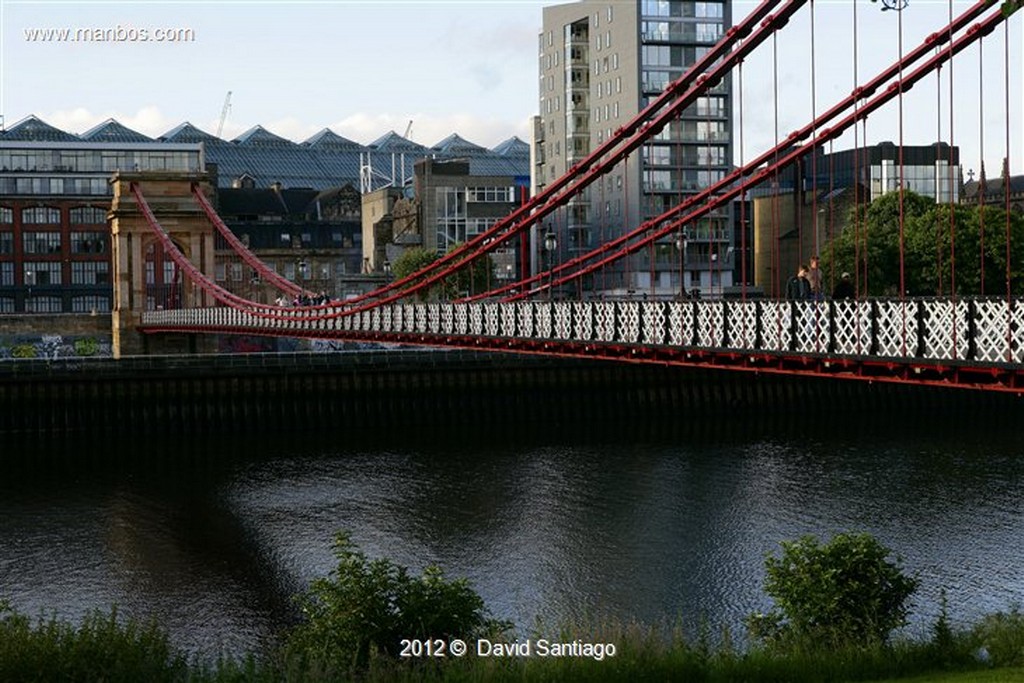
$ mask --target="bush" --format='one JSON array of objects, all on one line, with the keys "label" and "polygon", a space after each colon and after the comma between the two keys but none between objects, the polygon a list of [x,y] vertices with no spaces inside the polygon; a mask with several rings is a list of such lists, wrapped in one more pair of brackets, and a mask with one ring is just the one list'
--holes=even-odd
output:
[{"label": "bush", "polygon": [[309,591],[299,597],[299,603],[306,620],[289,635],[285,650],[289,659],[298,656],[318,666],[347,670],[353,666],[363,669],[374,652],[395,657],[400,653],[402,639],[473,639],[485,633],[499,633],[507,629],[509,625],[493,621],[487,614],[482,598],[470,588],[466,579],[446,580],[440,568],[428,566],[421,577],[410,576],[408,570],[384,558],[369,561],[356,547],[345,533],[338,533],[334,543],[334,553],[338,563],[330,577],[314,581]]},{"label": "bush", "polygon": [[782,544],[782,557],[769,556],[766,560],[765,592],[775,600],[777,608],[768,614],[755,614],[748,617],[747,624],[753,636],[769,644],[784,647],[797,645],[864,646],[885,642],[892,630],[906,623],[908,600],[918,586],[918,579],[904,575],[898,566],[886,559],[890,551],[868,534],[840,534],[822,546],[812,535]]},{"label": "bush", "polygon": [[980,659],[994,666],[1003,667],[1024,667],[1024,615],[1016,608],[1007,613],[1001,612],[987,615],[971,629],[970,636]]}]

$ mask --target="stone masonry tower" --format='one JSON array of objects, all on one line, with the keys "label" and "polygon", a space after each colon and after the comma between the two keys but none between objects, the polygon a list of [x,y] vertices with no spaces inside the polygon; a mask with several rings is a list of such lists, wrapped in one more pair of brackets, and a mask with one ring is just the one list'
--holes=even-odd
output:
[{"label": "stone masonry tower", "polygon": [[213,280],[214,266],[214,228],[190,191],[195,183],[208,195],[212,192],[207,173],[148,171],[144,172],[118,172],[112,177],[113,199],[110,215],[112,238],[113,283],[112,344],[114,358],[138,354],[198,351],[196,336],[172,335],[150,338],[138,332],[142,311],[164,307],[187,308],[213,305],[210,297],[183,277],[152,231],[132,192],[131,185],[136,182],[157,219],[183,254],[206,275]]}]

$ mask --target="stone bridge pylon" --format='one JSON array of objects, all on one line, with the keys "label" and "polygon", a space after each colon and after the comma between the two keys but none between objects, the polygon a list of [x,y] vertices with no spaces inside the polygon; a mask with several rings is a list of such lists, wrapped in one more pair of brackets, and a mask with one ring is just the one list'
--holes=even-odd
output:
[{"label": "stone bridge pylon", "polygon": [[209,336],[198,338],[194,335],[142,335],[137,331],[144,311],[184,308],[202,308],[213,304],[212,298],[187,280],[159,242],[132,193],[132,183],[137,184],[157,219],[182,253],[208,277],[214,279],[214,228],[193,196],[191,188],[196,183],[210,196],[212,191],[208,174],[191,172],[148,171],[144,172],[118,172],[112,177],[113,199],[110,213],[113,277],[112,348],[114,357],[142,354],[209,351],[213,348],[196,348],[214,344]]}]

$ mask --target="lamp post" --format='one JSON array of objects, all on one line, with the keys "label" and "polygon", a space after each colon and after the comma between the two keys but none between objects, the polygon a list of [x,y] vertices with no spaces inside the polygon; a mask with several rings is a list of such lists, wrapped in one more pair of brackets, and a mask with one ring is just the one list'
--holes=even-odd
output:
[{"label": "lamp post", "polygon": [[35,278],[35,271],[31,270],[24,270],[24,281],[27,288],[27,294],[25,299],[24,308],[26,313],[30,312],[29,308],[32,296],[32,288]]},{"label": "lamp post", "polygon": [[390,282],[392,274],[392,266],[390,260],[384,260],[382,264],[383,271],[385,275],[385,282]]},{"label": "lamp post", "polygon": [[553,281],[553,273],[554,253],[558,246],[557,239],[553,231],[549,228],[544,237],[543,246],[546,254],[547,268],[549,272],[549,284],[546,298],[550,301],[552,297],[551,289]]},{"label": "lamp post", "polygon": [[675,243],[676,248],[679,254],[680,292],[681,301],[687,297],[685,278],[686,273],[685,268],[687,244],[688,237],[685,230],[680,230]]}]

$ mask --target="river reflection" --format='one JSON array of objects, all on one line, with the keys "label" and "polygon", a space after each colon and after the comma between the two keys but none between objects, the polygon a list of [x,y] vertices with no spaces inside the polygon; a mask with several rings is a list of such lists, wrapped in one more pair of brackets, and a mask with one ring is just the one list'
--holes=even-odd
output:
[{"label": "river reflection", "polygon": [[155,618],[170,630],[174,643],[192,652],[237,654],[259,648],[295,617],[290,596],[332,568],[330,542],[335,531],[344,528],[370,557],[385,555],[416,570],[436,562],[451,576],[467,576],[495,614],[526,632],[538,619],[547,624],[604,616],[658,623],[679,618],[692,628],[701,620],[738,630],[745,614],[769,606],[761,590],[764,556],[783,540],[809,533],[824,537],[843,530],[870,531],[901,556],[905,567],[922,578],[911,629],[922,633],[937,615],[940,590],[946,590],[954,623],[1024,602],[1024,505],[1024,455],[1011,425],[924,419],[910,422],[877,418],[855,423],[702,420],[700,425],[588,425],[394,436],[321,433],[243,438],[167,439],[111,450],[73,440],[4,442],[5,475],[0,484],[0,594],[23,612],[76,619],[95,607]]}]

